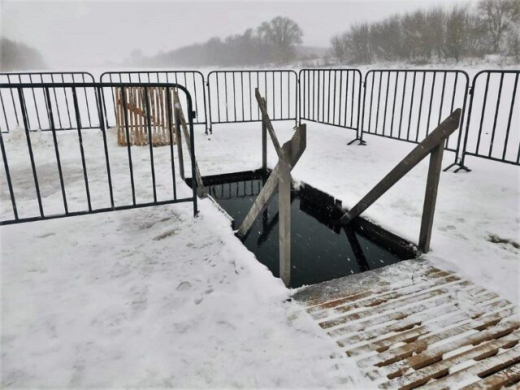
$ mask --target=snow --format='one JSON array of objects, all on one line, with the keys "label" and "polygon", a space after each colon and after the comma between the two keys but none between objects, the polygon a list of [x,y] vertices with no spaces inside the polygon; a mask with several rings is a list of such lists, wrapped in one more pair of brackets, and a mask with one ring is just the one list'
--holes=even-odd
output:
[{"label": "snow", "polygon": [[[432,240],[432,251],[424,256],[440,268],[456,272],[516,303],[520,303],[519,224],[519,198],[520,180],[518,167],[468,156],[466,163],[473,171],[469,173],[448,171],[442,174],[438,196]],[[358,201],[394,166],[412,149],[414,145],[370,135],[365,135],[368,146],[347,145],[355,136],[354,131],[313,123],[307,123],[307,148],[291,175],[295,180],[304,182],[322,190],[343,201],[345,207],[350,208]],[[257,168],[261,165],[260,124],[215,125],[213,136],[206,137],[199,130],[197,142],[199,166],[203,174],[212,174]],[[417,242],[423,203],[428,163],[427,158],[364,213],[365,217],[406,239]],[[274,126],[281,141],[289,140],[294,122],[276,122]],[[275,150],[269,145],[269,165],[274,166],[276,162]],[[444,155],[444,167],[453,162],[454,154],[447,151]],[[501,238],[506,243],[492,243],[494,236]]]},{"label": "snow", "polygon": [[[200,215],[194,219],[190,203],[0,227],[1,248],[2,387],[230,387],[295,388],[339,387],[366,388],[373,386],[300,307],[287,300],[291,293],[234,236],[228,220],[209,199],[200,202]],[[432,251],[424,256],[439,268],[453,271],[519,305],[520,300],[519,167],[470,157],[466,161],[472,173],[442,173],[432,239]],[[345,145],[356,136],[354,131],[309,122],[307,126],[307,149],[293,172],[293,178],[333,195],[350,208],[415,146],[366,134],[367,146]],[[257,169],[261,164],[261,124],[214,125],[213,135],[205,136],[203,126],[196,126],[196,151],[202,175]],[[417,242],[428,162],[424,161],[364,213],[365,217],[413,242]],[[24,133],[18,130],[4,136],[21,217],[39,214]],[[64,212],[51,133],[31,133],[46,214]],[[59,133],[58,138],[70,211],[86,210],[86,195],[76,131]],[[109,206],[108,184],[100,131],[86,129],[83,134],[93,208]],[[107,133],[116,205],[131,203],[127,150],[117,146],[113,129]],[[149,149],[136,147],[132,148],[137,200],[141,203],[152,199]],[[173,185],[167,148],[153,148],[159,201],[170,198]],[[4,171],[0,169],[0,219],[13,218]],[[282,143],[290,138],[294,121],[273,123]],[[178,197],[190,197],[190,191],[176,174]],[[269,145],[269,166],[274,167],[277,155]],[[444,167],[453,162],[454,153],[445,152]],[[469,69],[470,77],[478,70]]]},{"label": "snow", "polygon": [[[289,301],[290,292],[234,236],[228,219],[207,199],[200,202],[200,215],[194,219],[190,203],[60,219],[1,227],[2,327],[2,386],[19,388],[36,387],[96,387],[205,387],[314,388],[348,386],[366,388],[372,387],[354,365],[297,304]],[[24,133],[18,130],[4,136],[21,215],[30,216],[38,212],[27,159]],[[32,133],[35,157],[38,164],[45,211],[61,212],[61,191],[56,173],[52,135],[48,133]],[[58,137],[70,210],[86,209],[85,192],[75,132],[61,132]],[[93,206],[106,207],[108,197],[101,134],[97,131],[84,131],[84,140]],[[116,204],[130,203],[129,176],[125,148],[117,147],[115,132],[108,132]],[[151,196],[147,148],[132,148],[138,201],[149,201]],[[154,148],[159,199],[169,195],[172,186],[167,148]],[[6,186],[2,184],[2,218],[11,217]],[[179,197],[189,196],[191,190],[178,179],[177,188]]]}]

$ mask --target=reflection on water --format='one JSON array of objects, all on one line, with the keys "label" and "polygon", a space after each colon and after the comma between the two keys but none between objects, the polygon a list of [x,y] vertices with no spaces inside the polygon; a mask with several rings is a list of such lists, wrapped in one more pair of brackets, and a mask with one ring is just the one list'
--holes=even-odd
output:
[{"label": "reflection on water", "polygon": [[[374,243],[350,228],[342,229],[333,225],[332,221],[338,217],[336,209],[321,199],[316,199],[314,195],[303,188],[298,195],[295,191],[291,196],[292,256],[291,265],[292,269],[291,280],[291,287],[313,284],[377,268],[398,262],[400,258],[384,248]],[[266,180],[266,176],[257,172],[223,178],[206,181],[209,193],[234,220],[235,229],[239,227]],[[245,246],[254,253],[259,261],[268,267],[275,276],[279,277],[278,208],[278,195],[274,195],[266,209],[256,221],[243,241]]]}]

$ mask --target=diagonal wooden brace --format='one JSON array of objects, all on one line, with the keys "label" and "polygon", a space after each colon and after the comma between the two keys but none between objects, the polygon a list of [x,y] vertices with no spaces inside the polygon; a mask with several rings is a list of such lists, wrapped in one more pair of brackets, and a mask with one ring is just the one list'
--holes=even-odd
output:
[{"label": "diagonal wooden brace", "polygon": [[306,148],[306,125],[303,123],[293,135],[290,141],[286,142],[281,148],[282,159],[278,162],[255,201],[237,232],[238,235],[242,237],[246,235],[256,219],[265,208],[278,186],[280,180],[286,180],[285,176],[286,166],[289,168],[289,181],[290,179],[290,171],[296,164]]},{"label": "diagonal wooden brace", "polygon": [[[187,147],[189,153],[191,158],[191,142],[190,135],[188,129],[187,122],[186,122],[180,101],[177,90],[173,89],[174,102],[174,106],[179,118],[180,123],[180,127],[182,130]],[[191,179],[196,179],[199,196],[204,197],[207,195],[207,191],[204,186],[198,165],[197,161],[194,157],[196,177]],[[180,137],[178,143],[180,146],[182,152],[182,142]]]},{"label": "diagonal wooden brace", "polygon": [[267,111],[267,107],[265,99],[261,96],[258,87],[255,90],[255,96],[257,100],[262,116],[262,122],[264,126],[266,126],[272,140],[275,150],[277,154],[280,159],[282,158],[282,149],[280,145],[279,141],[273,127]]}]

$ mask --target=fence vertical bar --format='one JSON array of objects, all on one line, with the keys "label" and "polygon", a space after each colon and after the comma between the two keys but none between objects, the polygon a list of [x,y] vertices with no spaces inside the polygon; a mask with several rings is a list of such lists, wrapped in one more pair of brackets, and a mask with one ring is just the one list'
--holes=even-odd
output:
[{"label": "fence vertical bar", "polygon": [[112,181],[111,174],[110,164],[108,150],[107,139],[106,134],[105,119],[104,117],[106,114],[105,102],[104,93],[101,87],[97,87],[96,91],[97,97],[97,102],[99,121],[101,132],[102,133],[104,149],[106,165],[108,182],[109,189],[110,203],[113,210],[115,205],[114,202]]},{"label": "fence vertical bar", "polygon": [[52,133],[55,152],[56,160],[58,171],[63,202],[64,206],[65,214],[68,214],[68,207],[63,176],[59,148],[56,133],[55,123],[54,121],[49,91],[49,88],[45,88],[44,91],[45,92],[46,104],[48,111],[49,122]]},{"label": "fence vertical bar", "polygon": [[[127,142],[126,141],[127,147],[127,154],[129,162],[129,166],[131,185],[132,197],[132,201],[133,205],[136,205],[136,198],[134,178],[133,171],[133,165],[131,149],[130,137],[128,112],[126,98],[126,90],[124,86],[120,88],[121,94],[121,99],[122,107],[124,114],[125,130]],[[115,92],[117,95],[117,88],[115,88]]]},{"label": "fence vertical bar", "polygon": [[152,176],[153,196],[154,201],[156,204],[157,200],[156,182],[155,173],[154,161],[153,146],[153,140],[152,135],[151,118],[150,109],[149,94],[148,87],[144,87],[144,95],[146,112],[147,126],[148,131],[149,149],[150,153],[151,171]]},{"label": "fence vertical bar", "polygon": [[4,144],[2,132],[0,130],[0,146],[2,154],[3,159],[4,169],[6,173],[6,177],[8,185],[9,192],[15,220],[18,220],[18,214],[16,202],[14,193],[13,188],[10,172],[7,156]]},{"label": "fence vertical bar", "polygon": [[18,93],[20,102],[20,106],[22,111],[22,116],[25,130],[27,145],[29,153],[33,178],[34,183],[36,192],[40,215],[43,219],[44,214],[41,196],[38,178],[36,168],[32,146],[30,136],[30,132],[29,125],[26,108],[24,101],[24,96],[22,88],[18,88]]},{"label": "fence vertical bar", "polygon": [[82,132],[81,133],[82,127],[80,115],[78,100],[77,96],[76,87],[72,87],[72,92],[74,109],[75,111],[76,121],[80,150],[85,186],[86,193],[88,206],[88,210],[92,212],[92,209],[90,193],[88,177],[83,143]]}]

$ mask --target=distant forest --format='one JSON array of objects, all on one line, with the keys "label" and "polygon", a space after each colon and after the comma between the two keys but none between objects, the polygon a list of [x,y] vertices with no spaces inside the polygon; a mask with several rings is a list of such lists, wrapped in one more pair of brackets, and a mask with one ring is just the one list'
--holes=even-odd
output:
[{"label": "distant forest", "polygon": [[333,37],[329,48],[306,48],[301,46],[303,30],[295,21],[284,17],[278,17],[255,28],[223,39],[215,37],[204,43],[191,45],[145,58],[139,50],[133,52],[127,62],[134,66],[156,67],[167,66],[250,66],[283,65],[306,60],[307,65],[328,63],[345,64],[369,64],[381,61],[419,63],[430,63],[461,60],[465,58],[483,58],[488,55],[499,55],[520,62],[520,0],[481,0],[476,4],[468,6],[439,7],[392,16],[377,22],[365,22],[353,25],[348,30]]},{"label": "distant forest", "polygon": [[464,58],[480,58],[491,54],[509,56],[520,61],[520,0],[481,0],[472,8],[456,6],[448,10],[441,8],[435,8],[425,11],[421,10],[403,15],[396,15],[375,23],[361,23],[353,26],[347,31],[332,38],[330,54],[337,62],[351,64],[368,64],[379,61],[403,61],[419,63],[439,62],[451,59],[458,61]]},{"label": "distant forest", "polygon": [[20,43],[4,38],[0,38],[0,71],[42,70],[48,68],[40,52],[22,43]]},{"label": "distant forest", "polygon": [[278,16],[269,22],[264,22],[255,29],[248,29],[242,34],[233,35],[223,39],[216,37],[210,39],[204,43],[191,45],[150,57],[144,57],[139,49],[131,53],[129,60],[132,65],[157,67],[174,65],[181,66],[249,66],[269,64],[284,64],[292,62],[303,55],[304,51],[297,50],[297,45],[301,44],[303,32],[296,22],[288,18]]}]

